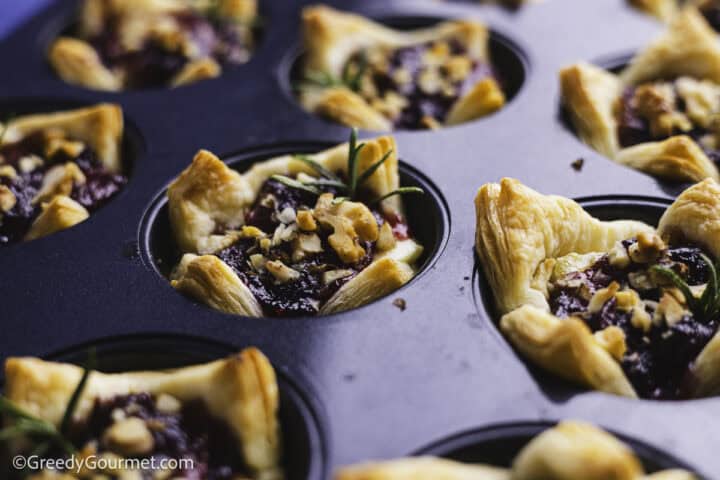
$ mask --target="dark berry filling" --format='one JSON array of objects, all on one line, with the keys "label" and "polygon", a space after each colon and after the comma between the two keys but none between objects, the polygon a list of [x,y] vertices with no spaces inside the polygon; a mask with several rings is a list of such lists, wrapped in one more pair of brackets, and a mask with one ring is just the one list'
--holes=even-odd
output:
[{"label": "dark berry filling", "polygon": [[346,66],[347,77],[357,78],[356,85],[350,85],[370,103],[392,119],[395,129],[426,129],[443,123],[455,102],[469,92],[475,84],[486,78],[493,78],[499,83],[498,76],[490,64],[472,58],[466,47],[456,40],[443,40],[386,51],[360,51],[351,58]]},{"label": "dark berry filling", "polygon": [[[92,411],[87,420],[72,427],[71,439],[79,449],[89,444],[94,444],[98,454],[112,450],[107,437],[108,429],[115,423],[130,418],[141,419],[152,436],[152,442],[145,452],[128,456],[135,458],[155,458],[158,466],[160,459],[190,460],[180,463],[181,467],[192,465],[193,468],[179,468],[167,478],[181,478],[200,480],[227,480],[247,476],[247,470],[243,464],[239,450],[239,441],[224,422],[214,417],[201,400],[182,403],[177,411],[168,411],[158,407],[158,398],[146,393],[138,393],[105,400],[96,400]],[[154,472],[143,472],[143,478],[153,478]]]},{"label": "dark berry filling", "polygon": [[[664,298],[671,286],[666,279],[656,274],[651,267],[657,265],[671,269],[690,286],[704,285],[709,279],[708,267],[701,258],[702,250],[691,246],[667,248],[652,263],[637,263],[628,252],[638,241],[629,239],[621,245],[630,261],[621,264],[613,263],[608,255],[603,255],[587,269],[569,274],[551,284],[550,304],[552,312],[560,318],[575,316],[583,319],[594,333],[611,326],[619,327],[623,331],[627,348],[621,362],[622,368],[640,397],[654,399],[682,399],[692,396],[693,382],[690,368],[699,354],[716,333],[720,322],[718,318],[696,318],[691,311],[684,309],[672,317],[659,311],[664,302],[676,303],[672,298]],[[619,306],[617,296],[612,296],[591,313],[590,305],[595,295],[615,282],[621,292],[636,291],[641,300],[637,307],[643,309],[648,319],[644,327],[634,320],[634,310]]]},{"label": "dark berry filling", "polygon": [[[686,135],[692,138],[704,152],[710,160],[720,165],[720,147],[715,137],[716,133],[707,126],[691,120],[688,116],[687,106],[683,96],[679,93],[676,84],[672,82],[665,82],[665,86],[671,86],[673,92],[664,103],[660,97],[652,98],[652,95],[637,95],[643,90],[646,94],[651,84],[647,84],[636,87],[627,87],[624,91],[616,106],[617,129],[618,139],[621,147],[630,147],[641,143],[665,140],[676,135]],[[659,121],[661,115],[669,116],[676,115],[684,119],[683,121],[669,122],[666,128],[652,128],[653,119]]]},{"label": "dark berry filling", "polygon": [[[281,221],[282,212],[291,210],[295,213],[312,210],[319,197],[310,192],[290,187],[270,178],[264,184],[253,206],[246,214],[245,225],[258,228],[270,237],[259,242],[256,238],[244,238],[215,254],[231,267],[248,287],[262,306],[266,314],[273,316],[293,316],[317,314],[320,307],[345,284],[370,264],[376,251],[375,242],[361,241],[360,245],[364,250],[364,255],[352,263],[344,262],[327,240],[334,231],[319,226],[310,234],[318,236],[320,248],[297,258],[297,245],[292,240],[276,242],[271,246],[262,247],[262,241],[268,241],[287,225]],[[252,260],[254,255],[260,255],[264,260],[279,261],[299,274],[296,278],[282,283],[266,269],[256,267]],[[394,237],[399,240],[408,239],[409,232],[406,223],[398,215],[390,218],[373,209],[372,213],[380,227],[386,222],[392,229]],[[337,193],[331,188],[323,188],[326,193]]]},{"label": "dark berry filling", "polygon": [[[3,144],[0,148],[0,167],[9,166],[14,170],[14,175],[0,175],[0,185],[7,187],[16,199],[13,207],[0,215],[0,246],[21,241],[28,232],[33,222],[41,212],[41,202],[32,202],[40,190],[47,172],[53,167],[71,162],[75,163],[85,177],[85,182],[74,184],[70,197],[92,213],[102,206],[123,188],[128,179],[123,175],[110,172],[98,160],[93,150],[86,145],[77,156],[70,155],[65,151],[60,149],[46,159],[47,139],[45,133],[39,132],[27,136],[19,142]],[[32,169],[23,164],[35,162]]]},{"label": "dark berry filling", "polygon": [[[181,47],[164,44],[158,39],[148,35],[138,50],[129,50],[124,48],[120,40],[121,18],[111,16],[105,19],[104,30],[100,34],[86,39],[97,51],[104,64],[111,69],[118,69],[124,73],[125,88],[133,89],[169,86],[174,78],[191,59]],[[244,63],[249,59],[253,45],[253,35],[252,28],[214,16],[206,16],[198,11],[189,9],[172,15],[181,34],[188,36],[193,47],[192,59],[203,58],[212,58],[222,66],[236,65]]]}]

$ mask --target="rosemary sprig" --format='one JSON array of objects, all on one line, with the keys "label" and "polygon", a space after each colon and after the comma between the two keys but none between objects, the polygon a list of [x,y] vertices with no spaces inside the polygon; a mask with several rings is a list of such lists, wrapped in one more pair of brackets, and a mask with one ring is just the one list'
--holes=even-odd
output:
[{"label": "rosemary sprig", "polygon": [[[306,73],[302,81],[295,87],[302,90],[302,82],[325,88],[339,87],[343,86],[355,92],[359,92],[360,90],[362,79],[369,66],[369,63],[365,55],[361,55],[357,63],[353,64],[349,62],[344,65],[340,78],[330,73],[322,71],[311,71]],[[351,65],[356,65],[355,72],[351,72]]]},{"label": "rosemary sprig", "polygon": [[[389,150],[377,161],[363,171],[359,173],[359,155],[366,143],[358,143],[358,134],[357,129],[353,128],[350,133],[348,156],[348,180],[344,181],[337,175],[314,160],[304,155],[295,155],[295,159],[304,163],[311,168],[319,175],[320,179],[302,181],[282,175],[274,175],[270,178],[289,187],[299,189],[317,195],[321,194],[323,188],[332,187],[344,194],[334,198],[332,203],[337,204],[347,200],[357,200],[362,187],[369,179],[392,155],[393,151]],[[377,204],[390,197],[396,195],[414,193],[425,193],[420,187],[401,187],[386,194],[379,198],[371,200],[369,204]]]},{"label": "rosemary sprig", "polygon": [[424,190],[418,187],[401,187],[386,194],[379,198],[372,201],[371,204],[377,204],[388,198],[392,196],[404,194],[412,194],[410,193],[419,194],[424,194]]},{"label": "rosemary sprig", "polygon": [[654,265],[650,270],[663,276],[682,292],[688,307],[698,321],[705,322],[711,320],[720,313],[720,266],[716,264],[705,254],[701,254],[700,257],[707,267],[709,277],[705,289],[699,298],[694,295],[689,285],[676,272],[669,268],[659,265]]},{"label": "rosemary sprig", "polygon": [[353,91],[358,92],[360,89],[362,78],[366,71],[369,64],[366,56],[361,54],[358,63],[356,63],[356,71],[354,74],[350,72],[351,63],[349,62],[345,64],[342,74],[342,83]]},{"label": "rosemary sprig", "polygon": [[71,455],[76,453],[77,449],[67,437],[69,428],[78,403],[90,375],[92,366],[95,362],[95,354],[91,349],[88,365],[84,370],[80,381],[74,390],[67,405],[59,428],[52,423],[34,416],[19,407],[6,397],[0,394],[0,413],[13,420],[13,424],[0,430],[0,442],[6,442],[19,437],[28,437],[36,442],[31,454],[41,456],[53,446],[60,448],[64,453]]}]

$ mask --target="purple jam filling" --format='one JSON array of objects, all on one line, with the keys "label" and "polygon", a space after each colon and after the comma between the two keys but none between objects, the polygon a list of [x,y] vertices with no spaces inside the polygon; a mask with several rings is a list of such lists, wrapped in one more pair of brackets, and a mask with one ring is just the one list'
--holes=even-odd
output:
[{"label": "purple jam filling", "polygon": [[[653,137],[647,120],[640,115],[636,108],[633,107],[632,100],[635,93],[635,87],[627,87],[624,91],[620,101],[617,118],[618,122],[617,132],[619,141],[622,147],[629,147],[642,143],[663,140],[672,136],[682,134],[687,135],[694,139],[710,160],[720,166],[720,150],[708,148],[699,141],[701,137],[711,132],[706,129],[697,126],[692,130],[688,132],[677,131],[665,137]],[[679,112],[685,113],[686,109],[683,100],[678,95],[678,99],[676,107]]]},{"label": "purple jam filling", "polygon": [[[80,448],[88,442],[101,440],[105,431],[113,424],[113,411],[122,410],[127,417],[136,417],[150,425],[154,441],[154,450],[141,458],[189,459],[194,467],[192,470],[178,470],[173,473],[172,478],[180,477],[190,480],[227,480],[247,476],[247,470],[242,461],[239,450],[239,441],[228,426],[222,421],[214,417],[201,400],[184,403],[178,413],[165,413],[158,410],[155,397],[146,393],[140,393],[96,401],[92,412],[86,421],[72,426],[71,437],[74,444]],[[103,452],[102,442],[100,441],[98,451]]]},{"label": "purple jam filling", "polygon": [[[698,320],[691,314],[685,316],[678,322],[671,325],[653,323],[649,331],[634,327],[631,322],[632,313],[618,309],[615,297],[606,302],[600,311],[595,313],[589,313],[587,295],[581,295],[582,288],[573,283],[571,287],[558,287],[551,293],[550,304],[552,312],[559,317],[578,316],[595,332],[610,326],[616,326],[622,329],[626,337],[627,351],[622,361],[622,368],[640,397],[654,399],[682,399],[690,396],[693,385],[690,368],[699,354],[716,333],[720,324],[720,319],[714,318],[704,322]],[[619,283],[622,289],[629,286],[629,274],[645,270],[647,266],[631,262],[627,268],[612,267],[606,254],[588,269],[568,275],[565,280],[579,280],[591,294],[606,287],[613,281]],[[700,258],[701,250],[695,247],[669,248],[656,263],[673,269],[690,285],[704,284],[708,278],[707,268]],[[643,300],[659,301],[660,289],[654,288],[647,290],[637,290]],[[632,240],[623,243],[626,249],[636,241]],[[652,317],[654,309],[646,304],[646,309]]]},{"label": "purple jam filling", "polygon": [[[432,48],[433,42],[419,45],[400,48],[393,51],[389,59],[389,68],[387,72],[372,71],[372,79],[381,98],[389,91],[396,92],[408,100],[408,104],[394,121],[394,128],[414,130],[427,128],[423,121],[423,117],[432,117],[440,123],[444,122],[453,104],[460,98],[469,92],[476,83],[487,77],[498,78],[492,66],[486,63],[476,61],[472,61],[472,66],[469,74],[461,80],[453,83],[454,92],[451,96],[444,93],[427,93],[419,85],[418,78],[425,68],[422,58],[425,53]],[[393,74],[401,69],[409,72],[412,78],[412,82],[405,84],[400,84],[395,81]],[[467,55],[467,49],[455,40],[448,42],[452,55]],[[362,63],[363,52],[359,52],[350,59],[350,63]]]},{"label": "purple jam filling", "polygon": [[21,142],[0,146],[0,155],[4,160],[3,165],[12,165],[18,175],[14,178],[0,176],[0,184],[9,188],[16,198],[16,205],[0,217],[0,246],[22,241],[34,221],[41,212],[41,206],[32,204],[32,200],[41,188],[46,173],[52,166],[74,161],[86,177],[86,183],[82,185],[75,185],[71,193],[70,197],[92,213],[102,206],[121,190],[127,181],[126,176],[108,171],[97,159],[93,150],[87,146],[78,157],[72,158],[61,152],[56,153],[52,158],[45,159],[43,165],[30,172],[23,172],[19,167],[20,159],[29,155],[36,155],[44,159],[44,136],[42,132],[26,136]]},{"label": "purple jam filling", "polygon": [[[104,64],[109,68],[119,68],[126,72],[126,88],[135,89],[167,86],[188,62],[189,58],[179,52],[169,50],[151,39],[147,39],[140,50],[129,52],[122,47],[119,38],[119,19],[110,17],[106,22],[106,28],[102,33],[87,40],[97,51]],[[214,59],[222,66],[242,64],[248,60],[251,47],[232,23],[221,19],[207,17],[193,10],[188,10],[174,15],[179,25],[191,38],[197,50],[196,58],[210,57]]]},{"label": "purple jam filling", "polygon": [[[329,298],[358,273],[371,263],[375,244],[367,241],[362,245],[366,253],[356,264],[344,264],[328,242],[329,232],[319,234],[323,250],[319,253],[315,253],[298,262],[292,262],[291,244],[286,242],[271,248],[266,257],[279,260],[300,273],[300,278],[286,283],[279,283],[266,271],[258,272],[252,268],[249,259],[250,255],[261,252],[254,239],[243,239],[215,254],[231,267],[249,288],[269,316],[285,317],[317,314],[318,310]],[[265,182],[254,204],[246,215],[246,225],[254,226],[271,235],[280,224],[275,212],[289,207],[297,211],[314,208],[318,196],[308,192],[290,187],[271,179]],[[407,225],[399,219],[386,219],[380,212],[372,211],[379,223],[387,221],[393,228],[396,238],[407,238],[408,230]],[[351,270],[352,274],[325,284],[323,280],[323,272],[335,269]],[[324,191],[334,193],[331,188]]]}]

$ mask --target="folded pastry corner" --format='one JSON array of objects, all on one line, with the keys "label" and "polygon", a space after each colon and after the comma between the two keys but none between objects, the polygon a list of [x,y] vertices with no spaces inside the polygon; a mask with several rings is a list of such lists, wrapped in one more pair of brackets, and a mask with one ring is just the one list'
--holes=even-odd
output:
[{"label": "folded pastry corner", "polygon": [[478,22],[462,20],[446,21],[431,27],[407,31],[393,29],[356,14],[339,11],[324,5],[305,7],[302,14],[304,46],[303,70],[299,88],[300,101],[306,109],[345,125],[374,130],[438,128],[443,125],[453,125],[485,116],[502,108],[506,99],[491,62],[488,46],[489,33],[487,28]]},{"label": "folded pastry corner", "polygon": [[705,178],[720,179],[718,168],[720,152],[715,126],[717,114],[720,109],[720,48],[716,34],[696,8],[685,8],[673,17],[665,33],[635,55],[623,71],[617,74],[586,63],[579,63],[562,69],[560,73],[561,100],[580,138],[591,147],[617,162],[667,180],[696,182]]},{"label": "folded pastry corner", "polygon": [[427,480],[441,478],[449,480],[481,479],[486,480],[532,480],[536,479],[551,480],[605,480],[610,479],[635,480],[650,479],[697,480],[696,476],[690,472],[678,469],[646,474],[640,461],[629,447],[609,433],[586,422],[568,420],[548,429],[533,439],[518,453],[510,468],[503,468],[482,464],[473,464],[435,457],[413,457],[353,465],[339,469],[334,476],[336,480]]},{"label": "folded pastry corner", "polygon": [[220,311],[247,316],[280,316],[328,314],[361,306],[395,290],[411,279],[423,247],[413,239],[406,221],[400,193],[417,193],[420,188],[400,188],[397,147],[394,138],[387,136],[366,140],[359,146],[354,133],[351,142],[311,155],[286,155],[259,162],[242,174],[231,169],[210,152],[200,151],[190,166],[168,188],[169,215],[176,241],[185,254],[171,276],[172,286]]},{"label": "folded pastry corner", "polygon": [[720,291],[717,286],[718,241],[720,237],[720,185],[709,178],[684,191],[665,212],[656,231],[639,221],[601,221],[592,217],[572,200],[539,194],[515,180],[503,179],[500,184],[487,184],[480,188],[476,200],[477,224],[476,251],[500,312],[500,329],[523,356],[556,375],[598,390],[630,397],[675,399],[706,395],[720,386],[720,369],[715,361],[720,321]]},{"label": "folded pastry corner", "polygon": [[[110,455],[141,458],[153,455],[194,459],[193,466],[198,472],[220,470],[255,479],[278,480],[284,478],[281,463],[281,434],[278,420],[279,396],[275,372],[267,359],[257,348],[248,348],[233,356],[205,364],[164,371],[152,371],[109,374],[91,371],[83,384],[83,369],[74,365],[47,361],[29,357],[12,357],[5,362],[6,398],[13,406],[13,410],[37,423],[46,423],[66,437],[65,441],[79,450],[79,455]],[[67,430],[60,430],[74,394],[78,395]],[[15,452],[27,447],[27,438],[18,437],[11,446]],[[191,475],[192,471],[177,471],[178,475]]]}]

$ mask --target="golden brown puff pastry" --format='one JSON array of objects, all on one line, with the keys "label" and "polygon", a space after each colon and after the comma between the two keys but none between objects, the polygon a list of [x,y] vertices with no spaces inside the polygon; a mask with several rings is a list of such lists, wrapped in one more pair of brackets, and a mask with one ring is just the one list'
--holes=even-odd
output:
[{"label": "golden brown puff pastry", "polygon": [[334,480],[477,480],[607,480],[631,480],[654,479],[692,480],[697,478],[692,473],[682,470],[668,470],[649,475],[645,473],[640,462],[631,449],[610,434],[590,424],[574,421],[565,421],[539,435],[520,451],[510,469],[478,464],[466,464],[451,460],[432,457],[418,457],[355,465],[339,469]]},{"label": "golden brown puff pastry", "polygon": [[513,345],[525,356],[545,369],[574,382],[610,393],[631,397],[675,399],[715,394],[720,386],[720,365],[716,359],[720,341],[716,332],[720,321],[720,298],[713,265],[719,257],[717,242],[720,238],[720,188],[715,180],[707,179],[684,191],[665,213],[656,232],[647,225],[632,221],[603,222],[593,218],[573,201],[560,197],[542,195],[510,179],[503,179],[500,184],[485,184],[476,197],[477,226],[476,247],[482,267],[501,313],[500,327]]},{"label": "golden brown puff pastry", "polygon": [[127,180],[122,171],[122,155],[123,115],[120,107],[112,104],[99,104],[94,106],[61,112],[25,115],[12,118],[4,125],[0,124],[0,245],[35,239],[70,227],[87,219],[91,213],[109,200],[123,187]]},{"label": "golden brown puff pastry", "polygon": [[720,146],[717,127],[720,108],[720,48],[716,34],[695,9],[684,9],[673,20],[664,34],[635,56],[630,63],[619,75],[586,63],[580,63],[564,68],[560,73],[562,102],[581,139],[594,149],[617,162],[672,181],[699,181],[705,178],[719,179],[717,162],[720,158]]},{"label": "golden brown puff pastry", "polygon": [[184,85],[219,76],[224,66],[241,64],[248,60],[254,47],[254,25],[257,19],[257,0],[84,0],[75,36],[61,36],[51,46],[48,54],[50,63],[65,82],[93,89],[115,91],[126,89]]},{"label": "golden brown puff pastry", "polygon": [[379,203],[375,201],[399,189],[398,154],[394,138],[387,136],[365,141],[355,157],[358,176],[364,178],[355,195],[349,195],[345,186],[353,144],[343,144],[312,155],[302,156],[286,155],[258,162],[242,175],[229,168],[210,152],[200,151],[191,164],[168,188],[169,214],[176,241],[184,255],[171,276],[172,286],[220,311],[248,316],[275,316],[327,314],[361,306],[395,290],[410,280],[423,249],[412,237],[406,224],[402,201],[399,195],[390,196]]},{"label": "golden brown puff pastry", "polygon": [[656,17],[664,22],[669,22],[680,12],[683,7],[693,7],[697,8],[715,30],[720,30],[720,2],[717,0],[628,0],[631,5]]},{"label": "golden brown puff pastry", "polygon": [[[206,364],[165,371],[153,371],[109,374],[93,371],[89,375],[73,411],[71,432],[78,428],[78,437],[85,442],[76,446],[80,457],[109,455],[139,458],[173,456],[172,450],[164,451],[182,436],[186,436],[185,452],[186,458],[195,458],[195,468],[202,472],[203,452],[192,452],[188,446],[198,444],[202,450],[203,442],[191,442],[193,435],[215,435],[212,445],[228,448],[223,452],[209,452],[210,458],[217,462],[209,468],[219,468],[224,461],[235,473],[249,478],[273,480],[284,478],[280,462],[281,450],[281,434],[277,416],[279,403],[275,372],[266,357],[256,348],[248,348],[233,356]],[[36,358],[8,358],[5,365],[6,396],[15,406],[33,417],[59,428],[73,392],[77,390],[83,375],[83,369],[74,365],[44,361]],[[16,438],[12,448],[16,453],[28,447],[27,442]],[[92,478],[100,472],[87,471],[77,478]],[[164,444],[156,444],[155,438],[163,439]],[[174,431],[164,429],[176,424]],[[241,465],[236,465],[238,457],[243,460]]]},{"label": "golden brown puff pastry", "polygon": [[470,21],[447,21],[433,27],[408,31],[395,30],[358,15],[338,11],[323,5],[304,8],[303,14],[304,47],[303,74],[299,87],[300,100],[306,109],[345,125],[374,130],[434,128],[466,122],[489,114],[501,108],[505,102],[505,96],[494,73],[488,49],[488,30],[484,25]]}]

